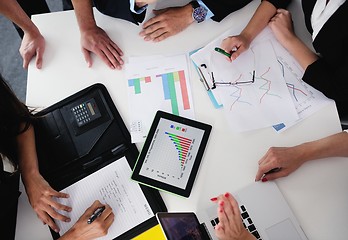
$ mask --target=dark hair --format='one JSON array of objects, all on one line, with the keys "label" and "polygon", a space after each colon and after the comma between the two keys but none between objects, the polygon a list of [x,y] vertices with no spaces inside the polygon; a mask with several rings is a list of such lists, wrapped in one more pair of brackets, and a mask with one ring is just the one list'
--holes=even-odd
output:
[{"label": "dark hair", "polygon": [[2,161],[2,155],[6,156],[12,163],[16,169],[18,168],[17,149],[16,137],[27,130],[31,125],[34,118],[28,109],[26,105],[21,102],[16,96],[4,79],[0,73],[0,161]]}]

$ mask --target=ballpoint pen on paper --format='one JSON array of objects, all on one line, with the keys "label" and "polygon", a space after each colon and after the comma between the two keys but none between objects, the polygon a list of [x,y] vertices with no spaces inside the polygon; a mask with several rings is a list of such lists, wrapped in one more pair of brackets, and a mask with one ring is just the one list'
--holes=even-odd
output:
[{"label": "ballpoint pen on paper", "polygon": [[87,224],[91,224],[96,218],[100,216],[105,209],[105,206],[103,206],[98,208],[94,211],[94,212],[89,218],[87,221]]},{"label": "ballpoint pen on paper", "polygon": [[267,174],[269,174],[277,172],[281,170],[281,168],[279,167],[275,168],[274,168],[267,172],[262,175],[261,179],[264,179]]}]

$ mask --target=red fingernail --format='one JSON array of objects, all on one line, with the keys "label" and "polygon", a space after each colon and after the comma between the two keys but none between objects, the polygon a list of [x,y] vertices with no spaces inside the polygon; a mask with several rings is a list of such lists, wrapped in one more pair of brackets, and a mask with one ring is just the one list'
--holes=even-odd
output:
[{"label": "red fingernail", "polygon": [[214,202],[215,201],[217,201],[217,197],[212,197],[214,198],[209,199]]},{"label": "red fingernail", "polygon": [[225,205],[224,204],[224,202],[222,201],[218,204],[221,206]]},{"label": "red fingernail", "polygon": [[263,182],[267,182],[268,180],[266,177],[262,178],[261,182],[262,181]]},{"label": "red fingernail", "polygon": [[225,196],[227,198],[231,195],[229,193],[225,193],[224,197]]}]

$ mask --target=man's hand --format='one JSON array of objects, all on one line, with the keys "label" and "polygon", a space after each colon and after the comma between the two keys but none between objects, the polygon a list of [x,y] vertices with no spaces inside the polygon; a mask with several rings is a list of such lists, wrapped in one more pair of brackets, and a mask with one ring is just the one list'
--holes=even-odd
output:
[{"label": "man's hand", "polygon": [[24,32],[24,34],[19,51],[21,56],[23,60],[23,68],[27,69],[30,61],[36,54],[36,67],[39,69],[43,68],[42,67],[42,61],[43,55],[45,48],[45,40],[44,38],[39,32],[34,34],[32,33]]},{"label": "man's hand", "polygon": [[144,41],[152,41],[157,42],[161,41],[182,31],[190,25],[194,21],[192,17],[193,7],[189,4],[182,7],[176,7],[168,8],[160,10],[154,10],[155,17],[152,18],[143,24],[143,29],[140,33],[140,36],[144,37]]},{"label": "man's hand", "polygon": [[124,63],[121,57],[123,54],[122,50],[111,40],[104,30],[96,26],[87,30],[81,31],[81,41],[82,51],[89,68],[92,66],[92,60],[90,55],[90,51],[94,53],[98,56],[112,69],[121,69]]}]

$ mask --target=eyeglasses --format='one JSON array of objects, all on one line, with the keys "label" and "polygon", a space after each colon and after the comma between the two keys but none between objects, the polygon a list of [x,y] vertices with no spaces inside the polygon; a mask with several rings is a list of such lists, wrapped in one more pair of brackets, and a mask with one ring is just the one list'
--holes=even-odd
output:
[{"label": "eyeglasses", "polygon": [[242,77],[242,73],[237,80],[228,82],[217,82],[214,77],[213,72],[211,73],[212,79],[212,85],[213,83],[212,89],[215,89],[217,85],[218,86],[231,86],[242,85],[246,85],[251,84],[255,82],[255,70],[253,70],[252,75],[252,79],[247,81],[237,81]]},{"label": "eyeglasses", "polygon": [[[253,84],[255,81],[255,60],[255,55],[252,48],[250,48],[251,51],[253,55],[254,67],[254,68],[251,73],[250,71],[251,76],[251,80],[247,80],[242,79],[242,78],[243,76],[242,72],[237,79],[233,81],[225,82],[220,81],[216,81],[214,77],[214,73],[212,72],[211,71],[212,89],[214,89],[218,86],[231,86],[246,85]],[[242,82],[241,79],[244,80]]]}]

